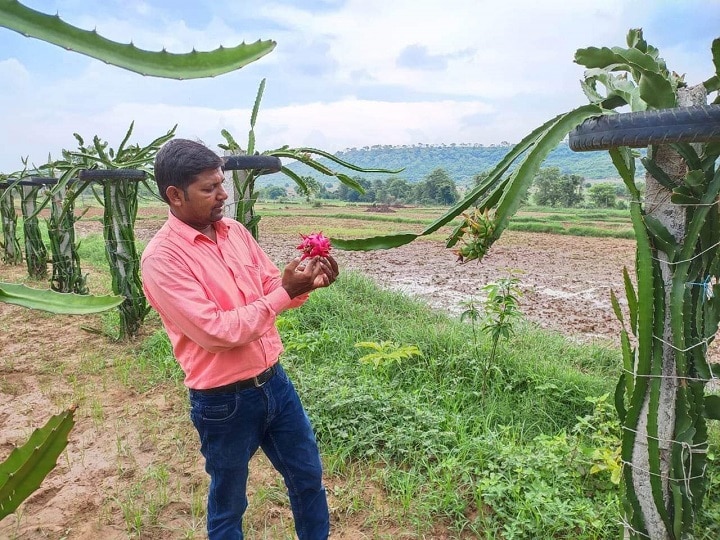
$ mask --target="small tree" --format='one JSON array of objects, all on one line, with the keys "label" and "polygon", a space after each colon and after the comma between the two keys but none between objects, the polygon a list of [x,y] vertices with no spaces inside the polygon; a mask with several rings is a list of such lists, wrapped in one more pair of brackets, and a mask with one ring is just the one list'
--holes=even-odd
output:
[{"label": "small tree", "polygon": [[270,185],[262,190],[262,196],[266,198],[271,200],[275,200],[283,198],[287,196],[287,192],[286,188],[274,185]]},{"label": "small tree", "polygon": [[404,179],[399,177],[390,177],[385,181],[384,191],[387,197],[387,203],[396,202],[407,202],[410,196],[413,187]]},{"label": "small tree", "polygon": [[593,205],[598,208],[613,208],[616,206],[617,188],[615,184],[607,182],[600,182],[592,185],[588,190],[588,198]]},{"label": "small tree", "polygon": [[482,394],[485,394],[491,370],[498,370],[496,359],[498,347],[500,340],[509,338],[514,331],[514,324],[522,318],[522,313],[519,307],[519,299],[522,295],[519,285],[519,279],[514,271],[508,276],[483,286],[481,290],[487,296],[482,300],[478,301],[473,298],[460,303],[464,309],[460,317],[461,321],[470,320],[472,329],[474,350],[477,350],[477,326],[490,337],[492,345],[490,355],[481,363],[482,375]]},{"label": "small tree", "polygon": [[304,185],[298,188],[298,191],[300,195],[304,196],[307,202],[313,201],[311,199],[317,198],[322,191],[323,187],[317,180],[310,176],[304,176],[300,178],[302,178]]},{"label": "small tree", "polygon": [[492,343],[490,358],[491,363],[494,364],[498,345],[501,339],[508,339],[514,330],[514,325],[522,316],[519,306],[519,299],[522,295],[519,285],[519,277],[512,275],[503,278],[483,286],[481,290],[487,294],[483,304],[485,312],[481,329],[491,337]]},{"label": "small tree", "polygon": [[451,205],[455,203],[459,198],[456,184],[444,169],[438,168],[433,171],[422,181],[415,186],[413,190],[413,199],[422,204],[430,204]]},{"label": "small tree", "polygon": [[568,208],[576,206],[583,201],[583,196],[582,191],[584,180],[582,177],[575,175],[561,174],[559,167],[544,168],[539,170],[533,181],[533,185],[535,189],[534,198],[536,204],[543,206],[559,206]]}]

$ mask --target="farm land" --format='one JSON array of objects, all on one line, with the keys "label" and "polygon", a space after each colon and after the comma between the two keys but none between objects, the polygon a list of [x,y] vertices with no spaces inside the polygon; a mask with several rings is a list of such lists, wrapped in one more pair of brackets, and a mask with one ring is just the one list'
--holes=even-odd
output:
[{"label": "farm land", "polygon": [[[5,456],[53,413],[77,402],[79,406],[69,445],[51,474],[16,514],[0,522],[0,538],[43,539],[205,538],[203,515],[207,482],[194,431],[188,419],[186,396],[180,383],[162,381],[150,386],[137,383],[133,371],[123,368],[123,360],[133,355],[135,343],[116,343],[92,329],[104,325],[101,316],[75,317],[54,316],[0,303],[0,455]],[[482,262],[457,263],[455,255],[443,245],[451,228],[396,249],[367,252],[333,252],[342,270],[363,273],[381,286],[421,299],[433,307],[457,316],[460,302],[478,295],[482,285],[519,270],[522,312],[529,322],[582,343],[599,343],[615,349],[620,328],[610,304],[610,289],[623,298],[623,266],[633,275],[635,240],[507,230]],[[280,266],[295,256],[301,233],[320,231],[331,237],[362,237],[393,232],[418,231],[444,211],[436,208],[378,208],[268,204],[259,204],[261,245]],[[327,483],[335,539],[416,538],[392,519],[393,509],[380,488],[353,495],[365,501],[356,512],[347,500],[353,479],[329,477]],[[270,538],[284,538],[292,521],[281,480],[261,454],[252,466],[247,527]],[[165,220],[166,207],[140,207],[135,232],[139,243],[145,243]],[[544,220],[567,230],[578,220],[576,215],[562,216],[560,211],[519,212],[518,222]],[[101,234],[100,209],[91,209],[75,226],[80,239]],[[605,229],[630,228],[629,219],[602,216],[581,218],[584,226]],[[108,293],[108,277],[89,266],[89,286],[94,294]],[[12,283],[26,280],[25,267],[1,265],[0,280]],[[160,328],[158,318],[150,314],[138,343]],[[438,523],[429,538],[456,538]]]}]

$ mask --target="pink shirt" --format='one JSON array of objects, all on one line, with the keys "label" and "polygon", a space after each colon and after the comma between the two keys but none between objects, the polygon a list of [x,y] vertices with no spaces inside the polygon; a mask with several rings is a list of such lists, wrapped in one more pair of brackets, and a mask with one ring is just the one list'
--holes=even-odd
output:
[{"label": "pink shirt", "polygon": [[149,303],[159,314],[172,344],[174,353],[185,374],[185,386],[195,389],[207,389],[254,377],[275,363],[284,349],[275,325],[276,316],[283,310],[301,305],[309,295],[303,295],[291,300],[281,283],[281,274],[243,225],[232,219],[224,218],[215,224],[217,243],[181,221],[170,213],[167,221],[149,243],[143,253],[141,263],[143,288]]}]

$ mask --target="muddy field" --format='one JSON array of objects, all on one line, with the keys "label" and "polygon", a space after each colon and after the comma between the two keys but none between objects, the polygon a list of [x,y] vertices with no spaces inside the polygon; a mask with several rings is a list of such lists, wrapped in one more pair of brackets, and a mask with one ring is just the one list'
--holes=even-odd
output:
[{"label": "muddy field", "polygon": [[[522,292],[521,307],[527,319],[547,329],[554,330],[586,342],[593,339],[616,340],[620,326],[610,306],[610,290],[614,289],[620,298],[623,294],[622,271],[624,265],[634,274],[634,242],[629,240],[587,238],[542,234],[508,232],[482,262],[457,263],[455,255],[440,242],[418,241],[396,249],[367,252],[334,252],[342,268],[355,270],[372,277],[379,285],[420,298],[432,306],[456,314],[461,311],[460,302],[482,296],[480,287],[517,270]],[[277,261],[286,260],[293,256],[293,236],[269,236],[261,240],[265,248]]]},{"label": "muddy field", "polygon": [[[0,303],[0,350],[0,459],[8,455],[15,444],[25,441],[32,429],[73,402],[79,405],[68,448],[51,474],[20,511],[0,522],[0,538],[110,540],[132,537],[157,539],[204,538],[204,524],[198,514],[207,485],[194,434],[188,420],[183,389],[167,385],[147,390],[133,387],[132,376],[113,365],[133,352],[81,327],[99,325],[97,317],[70,318],[45,315]],[[512,270],[521,270],[522,310],[530,321],[584,342],[598,340],[615,345],[619,327],[609,303],[610,288],[622,292],[622,268],[633,268],[634,242],[508,232],[482,263],[457,264],[452,253],[437,241],[419,241],[391,251],[334,253],[342,269],[359,271],[375,279],[380,285],[414,295],[436,307],[458,314],[459,302],[479,294],[480,287]],[[248,522],[258,538],[286,538],[291,521],[280,480],[261,456],[255,462],[251,479],[251,500],[264,494],[263,502],[249,509]],[[413,538],[390,526],[383,528],[381,493],[365,494],[373,513],[352,512],[343,494],[348,491],[342,480],[328,478],[335,539],[353,540],[384,537]],[[297,234],[276,234],[268,221],[260,243],[279,264],[296,256]],[[24,267],[0,267],[0,281],[22,281]],[[143,220],[136,231],[140,240],[150,238],[162,221]],[[87,220],[78,224],[80,235],[96,231],[99,224]],[[133,519],[141,519],[140,532],[131,534]],[[440,527],[433,538],[449,538]],[[157,326],[147,324],[146,335]],[[149,508],[157,511],[148,517]]]}]

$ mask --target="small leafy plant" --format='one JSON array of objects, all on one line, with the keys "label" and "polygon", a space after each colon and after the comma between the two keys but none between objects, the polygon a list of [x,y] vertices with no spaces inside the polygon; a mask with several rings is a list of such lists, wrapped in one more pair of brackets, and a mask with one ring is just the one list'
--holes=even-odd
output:
[{"label": "small leafy plant", "polygon": [[581,449],[583,454],[593,462],[589,470],[590,475],[607,475],[613,485],[619,485],[622,479],[621,440],[621,428],[615,412],[614,406],[610,399],[610,394],[606,393],[598,397],[587,397],[585,400],[593,404],[593,413],[580,418],[572,431],[578,434],[583,434],[590,439],[590,444]]},{"label": "small leafy plant", "polygon": [[472,298],[459,304],[465,309],[460,316],[461,321],[469,320],[472,327],[474,351],[478,351],[478,328],[492,339],[491,354],[480,364],[483,371],[482,382],[482,393],[484,397],[491,369],[500,370],[495,364],[499,342],[501,338],[507,339],[512,333],[515,322],[522,317],[522,313],[519,308],[519,298],[522,294],[519,285],[519,279],[513,272],[509,277],[502,278],[481,288],[487,295],[483,301]]},{"label": "small leafy plant", "polygon": [[406,345],[402,346],[390,341],[383,341],[379,343],[375,342],[359,342],[355,344],[355,348],[366,348],[373,351],[359,358],[360,363],[371,364],[376,369],[400,363],[404,360],[417,356],[422,356],[422,353],[418,347],[414,345]]},{"label": "small leafy plant", "polygon": [[519,285],[520,281],[514,272],[509,277],[502,278],[481,288],[487,295],[483,303],[485,314],[481,329],[492,338],[492,348],[489,362],[494,363],[497,351],[498,344],[501,338],[507,339],[513,332],[514,324],[523,316],[519,306],[519,299],[522,295]]}]

